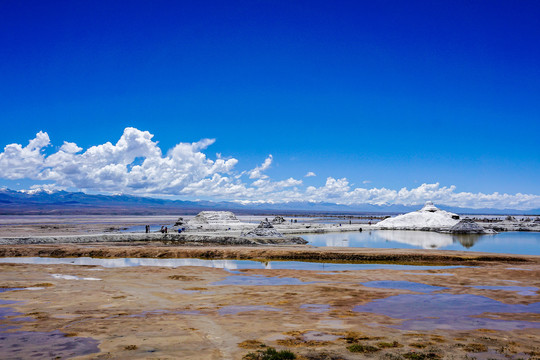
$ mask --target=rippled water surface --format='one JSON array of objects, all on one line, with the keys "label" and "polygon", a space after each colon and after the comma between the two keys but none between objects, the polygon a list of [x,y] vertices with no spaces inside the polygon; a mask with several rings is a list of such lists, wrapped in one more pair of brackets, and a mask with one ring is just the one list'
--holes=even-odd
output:
[{"label": "rippled water surface", "polygon": [[372,231],[317,234],[301,235],[310,245],[319,246],[385,248],[411,248],[457,250],[532,255],[540,255],[540,232],[506,232],[493,235],[457,235],[420,231],[374,230]]}]

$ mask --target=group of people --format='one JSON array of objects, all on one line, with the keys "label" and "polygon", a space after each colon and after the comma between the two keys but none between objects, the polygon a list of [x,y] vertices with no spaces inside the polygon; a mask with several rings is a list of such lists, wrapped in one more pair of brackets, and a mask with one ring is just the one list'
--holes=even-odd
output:
[{"label": "group of people", "polygon": [[[160,232],[163,233],[168,233],[168,227],[166,226],[161,226]],[[150,233],[150,225],[145,225],[145,233]]]}]

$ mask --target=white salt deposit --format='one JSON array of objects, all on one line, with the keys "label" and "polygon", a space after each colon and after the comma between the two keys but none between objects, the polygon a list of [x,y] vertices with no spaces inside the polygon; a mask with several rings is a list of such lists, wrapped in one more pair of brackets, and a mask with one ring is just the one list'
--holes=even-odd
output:
[{"label": "white salt deposit", "polygon": [[188,222],[189,225],[202,225],[206,224],[213,225],[220,225],[239,224],[240,222],[236,216],[232,212],[226,211],[202,211]]},{"label": "white salt deposit", "polygon": [[375,225],[376,228],[385,229],[421,230],[419,229],[430,230],[446,229],[456,225],[459,221],[459,216],[453,213],[441,210],[434,206],[432,202],[428,201],[422,209],[409,213],[386,219],[380,222]]},{"label": "white salt deposit", "polygon": [[95,281],[99,281],[102,279],[89,277],[85,278],[81,278],[77,276],[72,275],[56,274],[51,274],[52,277],[56,279],[73,280],[80,280]]},{"label": "white salt deposit", "polygon": [[243,233],[242,232],[242,236],[251,237],[283,237],[283,235],[278,231],[277,231],[271,223],[267,221],[261,221],[259,225],[255,228],[247,232]]}]

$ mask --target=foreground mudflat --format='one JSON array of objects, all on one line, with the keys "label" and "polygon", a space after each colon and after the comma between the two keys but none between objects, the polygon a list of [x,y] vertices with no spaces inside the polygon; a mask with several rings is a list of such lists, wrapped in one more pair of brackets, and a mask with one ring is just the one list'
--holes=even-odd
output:
[{"label": "foreground mudflat", "polygon": [[[230,270],[202,267],[149,267],[145,266],[110,268],[100,266],[0,264],[0,284],[6,291],[0,293],[0,336],[4,338],[0,350],[1,358],[29,357],[41,353],[42,357],[77,356],[81,358],[239,359],[265,345],[289,350],[308,359],[407,358],[466,358],[537,358],[540,350],[540,268],[536,257],[522,257],[527,261],[509,262],[493,259],[478,266],[432,270],[388,270],[320,271],[257,269]],[[40,347],[13,346],[23,336],[49,340],[40,342]],[[65,349],[76,343],[82,344],[70,353],[58,353],[58,342]],[[241,254],[242,248],[228,248],[214,251],[235,251]],[[67,246],[77,252],[84,246]],[[34,246],[30,252],[51,246]],[[109,247],[112,252],[121,251],[122,247]],[[160,251],[158,246],[144,251]]]}]

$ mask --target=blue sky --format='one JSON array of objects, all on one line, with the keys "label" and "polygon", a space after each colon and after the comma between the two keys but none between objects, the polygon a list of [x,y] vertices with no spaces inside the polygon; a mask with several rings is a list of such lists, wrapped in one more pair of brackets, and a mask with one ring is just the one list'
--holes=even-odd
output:
[{"label": "blue sky", "polygon": [[[0,147],[15,143],[24,146],[41,130],[48,134],[51,143],[41,151],[52,155],[66,141],[76,143],[83,151],[92,146],[117,141],[129,126],[153,134],[164,154],[180,142],[194,143],[204,138],[217,140],[203,152],[214,161],[217,153],[237,159],[236,174],[252,169],[272,154],[272,164],[264,171],[271,180],[302,179],[300,188],[324,186],[328,178],[347,178],[351,187],[398,189],[437,183],[463,192],[540,194],[540,24],[540,3],[533,1],[453,2],[412,1],[231,1],[227,2],[115,1],[50,1],[6,2],[0,2],[0,117],[2,124]],[[0,185],[12,187],[59,181],[24,174],[0,176]],[[181,190],[178,196],[198,197]],[[304,178],[310,170],[318,176]]]}]

